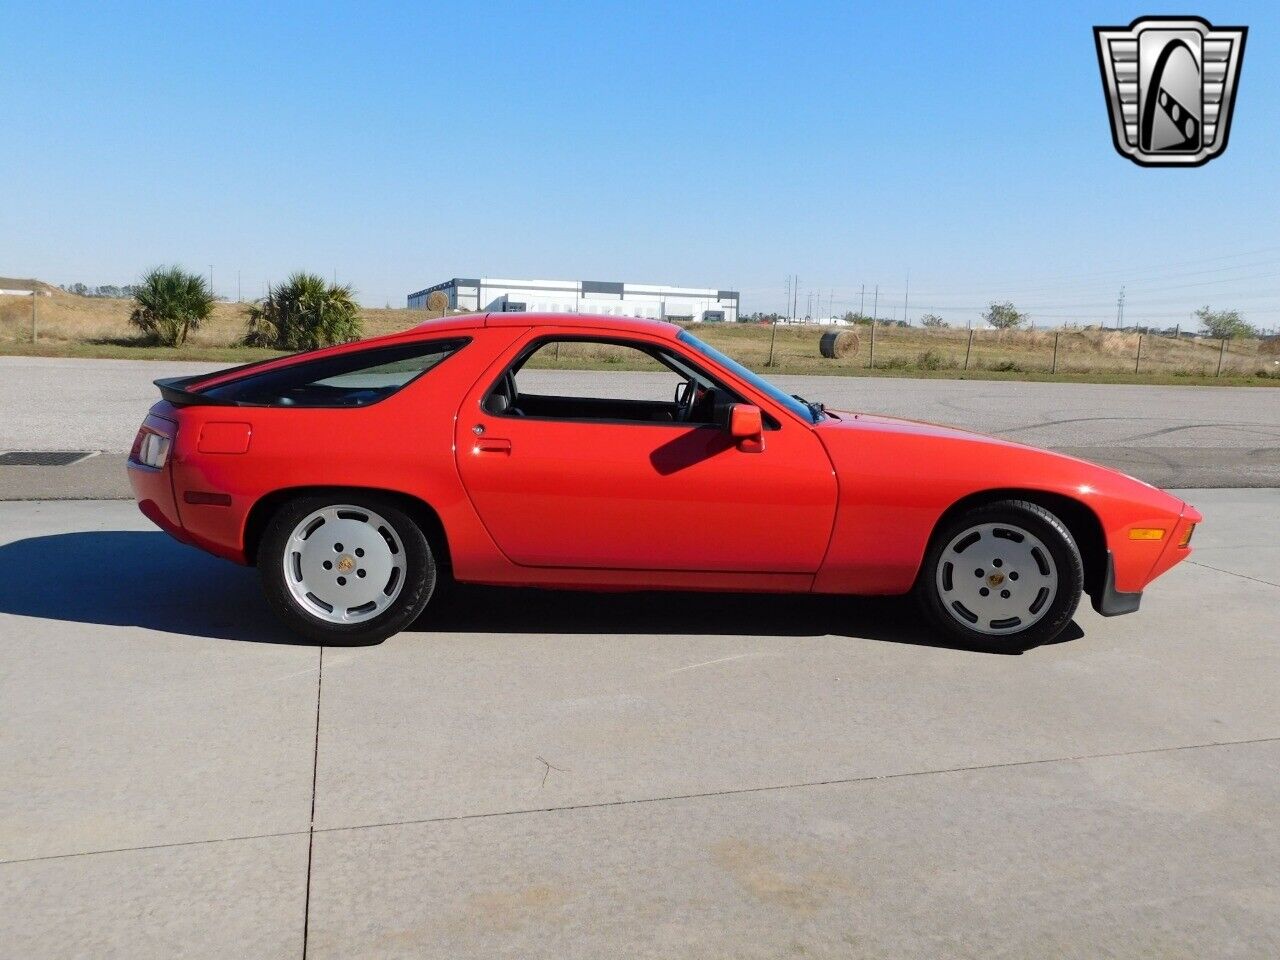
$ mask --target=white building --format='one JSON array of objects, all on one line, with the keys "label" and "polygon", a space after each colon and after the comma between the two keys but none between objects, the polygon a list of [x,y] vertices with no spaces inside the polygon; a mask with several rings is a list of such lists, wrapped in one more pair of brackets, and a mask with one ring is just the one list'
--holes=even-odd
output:
[{"label": "white building", "polygon": [[740,295],[736,291],[597,281],[467,278],[453,278],[408,295],[409,308],[426,309],[429,295],[438,291],[446,295],[449,309],[495,312],[575,312],[671,320],[737,322]]}]

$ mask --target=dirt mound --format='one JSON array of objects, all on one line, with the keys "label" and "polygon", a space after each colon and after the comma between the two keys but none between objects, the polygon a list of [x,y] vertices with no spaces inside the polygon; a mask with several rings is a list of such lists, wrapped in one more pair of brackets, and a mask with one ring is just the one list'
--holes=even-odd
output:
[{"label": "dirt mound", "polygon": [[34,279],[25,279],[4,277],[0,276],[0,290],[11,290],[30,291],[34,290],[49,296],[57,295],[70,296],[58,288],[45,282]]}]

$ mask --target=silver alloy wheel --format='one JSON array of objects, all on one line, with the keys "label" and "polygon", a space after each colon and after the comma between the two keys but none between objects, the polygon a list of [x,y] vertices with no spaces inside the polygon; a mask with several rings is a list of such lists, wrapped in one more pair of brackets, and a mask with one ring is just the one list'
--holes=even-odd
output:
[{"label": "silver alloy wheel", "polygon": [[286,585],[294,600],[311,615],[332,624],[353,624],[370,620],[386,610],[402,592],[406,576],[406,557],[403,543],[392,525],[373,511],[360,506],[340,504],[325,507],[310,514],[297,524],[288,539],[282,560]]},{"label": "silver alloy wheel", "polygon": [[963,530],[948,543],[940,555],[935,575],[936,587],[943,606],[956,621],[971,630],[988,635],[1002,635],[1023,631],[1043,618],[1058,593],[1058,573],[1051,552],[1040,539],[1024,528],[1010,523],[980,523]]}]

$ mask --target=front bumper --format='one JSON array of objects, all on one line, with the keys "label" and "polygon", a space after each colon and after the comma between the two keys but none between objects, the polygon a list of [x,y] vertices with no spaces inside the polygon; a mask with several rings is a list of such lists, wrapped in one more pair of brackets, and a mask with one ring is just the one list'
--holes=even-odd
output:
[{"label": "front bumper", "polygon": [[1142,592],[1123,592],[1116,590],[1113,554],[1108,550],[1106,556],[1106,562],[1101,581],[1097,586],[1091,596],[1092,607],[1101,615],[1110,617],[1135,612],[1139,609]]}]

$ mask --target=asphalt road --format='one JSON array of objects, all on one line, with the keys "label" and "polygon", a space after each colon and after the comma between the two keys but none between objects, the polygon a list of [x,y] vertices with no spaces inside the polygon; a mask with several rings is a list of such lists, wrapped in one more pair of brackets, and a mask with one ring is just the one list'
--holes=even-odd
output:
[{"label": "asphalt road", "polygon": [[[783,388],[837,408],[884,413],[949,424],[1058,450],[1118,468],[1160,486],[1207,487],[1280,486],[1280,388],[1151,386],[804,376],[775,378]],[[152,379],[218,369],[220,365],[166,362],[0,357],[0,451],[74,449],[105,451],[105,456],[78,467],[52,471],[0,467],[0,498],[128,496],[121,461],[147,408],[158,398]],[[565,391],[570,380],[609,391],[624,382],[629,389],[665,398],[669,393],[668,377],[658,373],[528,371],[521,378],[546,391]]]},{"label": "asphalt road", "polygon": [[464,590],[409,631],[375,647],[325,650],[296,643],[272,623],[252,572],[215,560],[156,533],[128,502],[0,503],[0,955],[18,957],[740,957],[1272,957],[1280,955],[1280,717],[1275,706],[1280,677],[1280,490],[1200,490],[1185,494],[1207,514],[1192,558],[1149,588],[1140,614],[1105,621],[1084,608],[1064,642],[1005,657],[946,647],[899,601],[700,595],[602,595],[486,589]]}]

